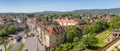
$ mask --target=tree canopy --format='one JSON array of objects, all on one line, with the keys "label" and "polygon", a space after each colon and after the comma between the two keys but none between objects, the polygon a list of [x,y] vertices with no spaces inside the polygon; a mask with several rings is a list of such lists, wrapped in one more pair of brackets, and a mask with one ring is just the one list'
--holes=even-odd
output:
[{"label": "tree canopy", "polygon": [[6,26],[1,30],[0,31],[0,36],[8,36],[10,34],[14,34],[16,31],[16,27],[15,29],[14,25],[9,26],[11,27]]},{"label": "tree canopy", "polygon": [[24,33],[26,34],[30,31],[28,29],[24,29]]},{"label": "tree canopy", "polygon": [[27,20],[28,16],[27,15],[23,15],[22,18],[25,20]]},{"label": "tree canopy", "polygon": [[79,37],[79,31],[76,26],[73,26],[69,28],[66,28],[66,41],[69,42],[73,42],[73,40],[75,37]]},{"label": "tree canopy", "polygon": [[103,31],[109,28],[109,24],[107,22],[103,21],[98,21],[98,22],[92,25],[93,26],[88,26],[84,27],[83,32],[83,34],[89,34],[98,33]]},{"label": "tree canopy", "polygon": [[115,29],[120,27],[120,15],[115,15],[117,16],[114,16],[110,22],[110,24],[109,24],[111,29]]},{"label": "tree canopy", "polygon": [[12,25],[8,28],[10,29],[8,29],[10,34],[14,34],[16,31],[16,29],[14,25]]},{"label": "tree canopy", "polygon": [[97,38],[93,35],[90,35],[82,39],[82,43],[87,46],[93,46],[99,42]]}]

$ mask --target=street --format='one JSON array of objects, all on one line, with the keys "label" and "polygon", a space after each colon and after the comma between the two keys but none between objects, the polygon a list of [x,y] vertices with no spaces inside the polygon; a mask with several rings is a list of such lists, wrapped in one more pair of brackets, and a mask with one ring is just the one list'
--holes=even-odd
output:
[{"label": "street", "polygon": [[17,51],[19,49],[21,42],[16,42],[16,43],[12,49],[10,50],[13,51]]},{"label": "street", "polygon": [[38,46],[38,51],[45,51],[45,47],[42,46],[39,40],[40,39],[37,40]]},{"label": "street", "polygon": [[[18,42],[16,38],[16,42],[14,46],[11,50],[12,51],[17,51],[19,49],[21,42],[21,40]],[[15,37],[24,35],[24,32],[18,32],[18,34],[13,36],[15,36]]]},{"label": "street", "polygon": [[25,47],[24,45],[23,51],[25,51],[26,48],[28,51],[45,51],[45,49],[41,44],[38,39],[37,34],[37,32],[35,31],[31,31],[27,34],[29,35],[34,34],[35,36],[28,37],[26,40]]},{"label": "street", "polygon": [[37,43],[36,39],[37,41],[36,37],[28,37],[26,41],[25,45],[23,49],[23,51],[25,51],[25,49],[28,49],[28,51],[37,51]]}]

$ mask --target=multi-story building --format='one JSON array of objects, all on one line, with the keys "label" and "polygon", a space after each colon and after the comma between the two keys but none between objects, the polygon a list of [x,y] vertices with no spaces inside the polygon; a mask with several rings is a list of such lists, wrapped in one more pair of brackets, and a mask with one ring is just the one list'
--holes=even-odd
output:
[{"label": "multi-story building", "polygon": [[62,26],[66,26],[77,25],[78,23],[79,22],[73,19],[65,18],[58,18],[54,20],[57,22]]},{"label": "multi-story building", "polygon": [[43,22],[41,23],[37,26],[37,30],[40,35],[40,38],[43,45],[46,46],[49,51],[51,50],[56,46],[64,42],[65,32],[64,28],[61,26],[55,26],[50,24],[50,23]]},{"label": "multi-story building", "polygon": [[27,25],[30,30],[37,28],[36,27],[36,18],[28,18],[27,21]]}]

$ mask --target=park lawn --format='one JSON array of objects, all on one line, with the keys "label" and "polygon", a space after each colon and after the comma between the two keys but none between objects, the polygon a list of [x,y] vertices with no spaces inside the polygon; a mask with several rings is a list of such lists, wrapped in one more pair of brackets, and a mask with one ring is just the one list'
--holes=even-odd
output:
[{"label": "park lawn", "polygon": [[99,42],[97,45],[97,46],[102,47],[106,44],[108,43],[103,41],[105,40],[104,39],[112,32],[109,30],[107,30],[105,31],[98,35],[100,36],[96,37],[98,38]]},{"label": "park lawn", "polygon": [[14,44],[10,44],[8,48],[7,47],[6,51],[9,51],[13,48]]},{"label": "park lawn", "polygon": [[18,50],[18,51],[22,51],[22,50],[24,46],[24,44],[22,42]]}]

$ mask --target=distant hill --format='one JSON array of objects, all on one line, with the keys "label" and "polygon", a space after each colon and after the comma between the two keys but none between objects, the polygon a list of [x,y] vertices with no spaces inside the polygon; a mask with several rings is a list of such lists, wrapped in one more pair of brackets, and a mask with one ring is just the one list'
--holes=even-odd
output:
[{"label": "distant hill", "polygon": [[[116,14],[120,13],[120,8],[112,8],[110,9],[84,9],[71,11],[64,12],[56,11],[48,11],[38,12],[28,13],[27,14],[46,14],[59,13],[107,13],[105,14],[110,13]],[[17,14],[15,13],[9,12],[10,13],[0,13],[1,14],[14,14],[12,15]],[[18,14],[26,14],[26,13],[17,13]]]},{"label": "distant hill", "polygon": [[[120,8],[112,8],[110,9],[84,9],[71,11],[67,11],[70,13],[107,13],[105,14],[110,13],[116,14],[120,13]],[[53,11],[45,11],[41,12],[36,12],[39,13],[43,14],[56,13],[63,13],[65,12]]]},{"label": "distant hill", "polygon": [[77,10],[71,12],[78,13],[112,13],[117,14],[115,13],[120,13],[120,8],[113,8],[109,9],[89,9]]}]

